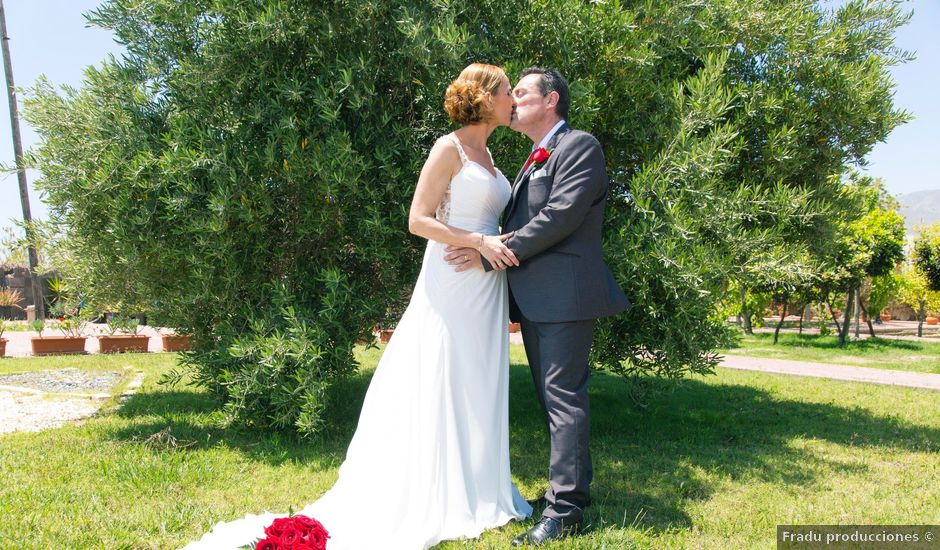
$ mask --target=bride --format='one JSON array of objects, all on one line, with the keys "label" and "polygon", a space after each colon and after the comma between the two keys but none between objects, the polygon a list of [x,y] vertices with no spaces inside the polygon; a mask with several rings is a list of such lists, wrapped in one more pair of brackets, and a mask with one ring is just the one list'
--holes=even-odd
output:
[{"label": "bride", "polygon": [[[508,126],[514,106],[509,79],[500,67],[473,63],[447,88],[444,106],[449,116],[461,128],[437,140],[421,172],[410,211],[409,231],[429,240],[412,297],[376,369],[365,398],[359,422],[334,486],[315,502],[298,512],[319,520],[329,533],[328,550],[416,549],[432,547],[443,540],[478,537],[483,531],[532,514],[532,510],[511,482],[508,433],[508,292],[504,269],[519,262],[499,236],[499,218],[510,197],[510,183],[495,167],[485,143],[498,126]],[[236,548],[264,537],[263,530],[278,515],[267,513],[217,525],[186,550]],[[446,245],[476,248],[496,269],[487,273],[467,256],[463,271],[456,271],[444,259]]]}]

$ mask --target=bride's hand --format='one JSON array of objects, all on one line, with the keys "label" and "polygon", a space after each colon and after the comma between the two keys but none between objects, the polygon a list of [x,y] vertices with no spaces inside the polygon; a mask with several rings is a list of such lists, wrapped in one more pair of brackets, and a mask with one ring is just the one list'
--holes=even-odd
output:
[{"label": "bride's hand", "polygon": [[450,265],[455,266],[455,272],[461,272],[477,268],[482,269],[481,256],[479,252],[473,248],[449,245],[445,247],[445,253],[444,260]]},{"label": "bride's hand", "polygon": [[486,258],[495,269],[505,269],[511,266],[519,266],[520,264],[515,255],[503,242],[510,235],[501,235],[499,236],[484,236],[479,250],[482,256]]}]

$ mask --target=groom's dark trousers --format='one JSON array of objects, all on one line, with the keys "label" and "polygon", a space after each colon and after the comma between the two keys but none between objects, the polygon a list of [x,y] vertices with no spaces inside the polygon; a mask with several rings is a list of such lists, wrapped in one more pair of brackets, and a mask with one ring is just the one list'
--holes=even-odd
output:
[{"label": "groom's dark trousers", "polygon": [[589,501],[589,488],[593,475],[592,463],[589,448],[589,414],[588,381],[590,371],[588,357],[593,337],[595,320],[554,323],[540,323],[531,321],[523,316],[521,320],[521,331],[532,376],[550,437],[549,488],[545,496],[549,505],[543,514],[570,523],[580,521],[584,509]]},{"label": "groom's dark trousers", "polygon": [[[579,522],[589,501],[589,488],[593,473],[589,447],[588,360],[596,319],[625,311],[630,305],[603,260],[602,229],[608,186],[603,150],[595,137],[564,124],[546,145],[551,152],[548,161],[521,170],[513,185],[511,198],[503,215],[503,233],[514,233],[505,242],[522,264],[507,270],[510,293],[510,318],[521,323],[524,343],[539,401],[544,413],[551,444],[547,508],[542,515],[572,523]],[[484,258],[484,269],[492,269]]]}]

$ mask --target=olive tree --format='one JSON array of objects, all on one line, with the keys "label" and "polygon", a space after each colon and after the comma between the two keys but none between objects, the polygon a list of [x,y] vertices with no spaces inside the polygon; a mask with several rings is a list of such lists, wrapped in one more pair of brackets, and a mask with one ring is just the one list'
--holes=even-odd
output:
[{"label": "olive tree", "polygon": [[[571,124],[596,135],[603,145],[611,181],[604,239],[608,264],[635,305],[628,313],[600,323],[593,358],[599,366],[619,373],[675,376],[711,370],[730,334],[719,305],[731,287],[802,279],[812,267],[806,260],[814,240],[838,219],[839,176],[906,116],[893,107],[888,67],[904,57],[892,47],[893,32],[905,19],[893,2],[857,1],[831,12],[807,0],[686,2],[497,0],[458,3],[379,0],[240,2],[232,0],[110,0],[88,15],[90,23],[112,30],[128,52],[87,70],[82,88],[56,90],[42,80],[32,91],[27,114],[42,139],[33,156],[72,278],[92,303],[117,301],[149,311],[153,319],[191,334],[194,350],[184,358],[196,381],[220,395],[233,422],[316,431],[323,421],[332,381],[355,368],[352,348],[376,323],[396,317],[409,296],[424,244],[406,233],[407,210],[421,164],[435,139],[451,129],[440,105],[446,85],[472,60],[502,64],[513,80],[526,65],[555,66],[569,78],[573,94]],[[493,135],[491,150],[502,167],[522,164],[529,143],[506,129]]]}]

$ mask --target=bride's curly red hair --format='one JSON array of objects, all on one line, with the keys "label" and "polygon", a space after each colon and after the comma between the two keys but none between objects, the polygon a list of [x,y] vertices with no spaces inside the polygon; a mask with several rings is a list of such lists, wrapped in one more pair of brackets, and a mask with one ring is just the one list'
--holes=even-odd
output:
[{"label": "bride's curly red hair", "polygon": [[495,94],[506,74],[501,67],[480,63],[474,63],[465,68],[455,80],[447,88],[444,101],[444,108],[450,119],[456,124],[465,125],[479,123],[487,121],[491,115],[491,109],[487,101],[487,93]]}]

